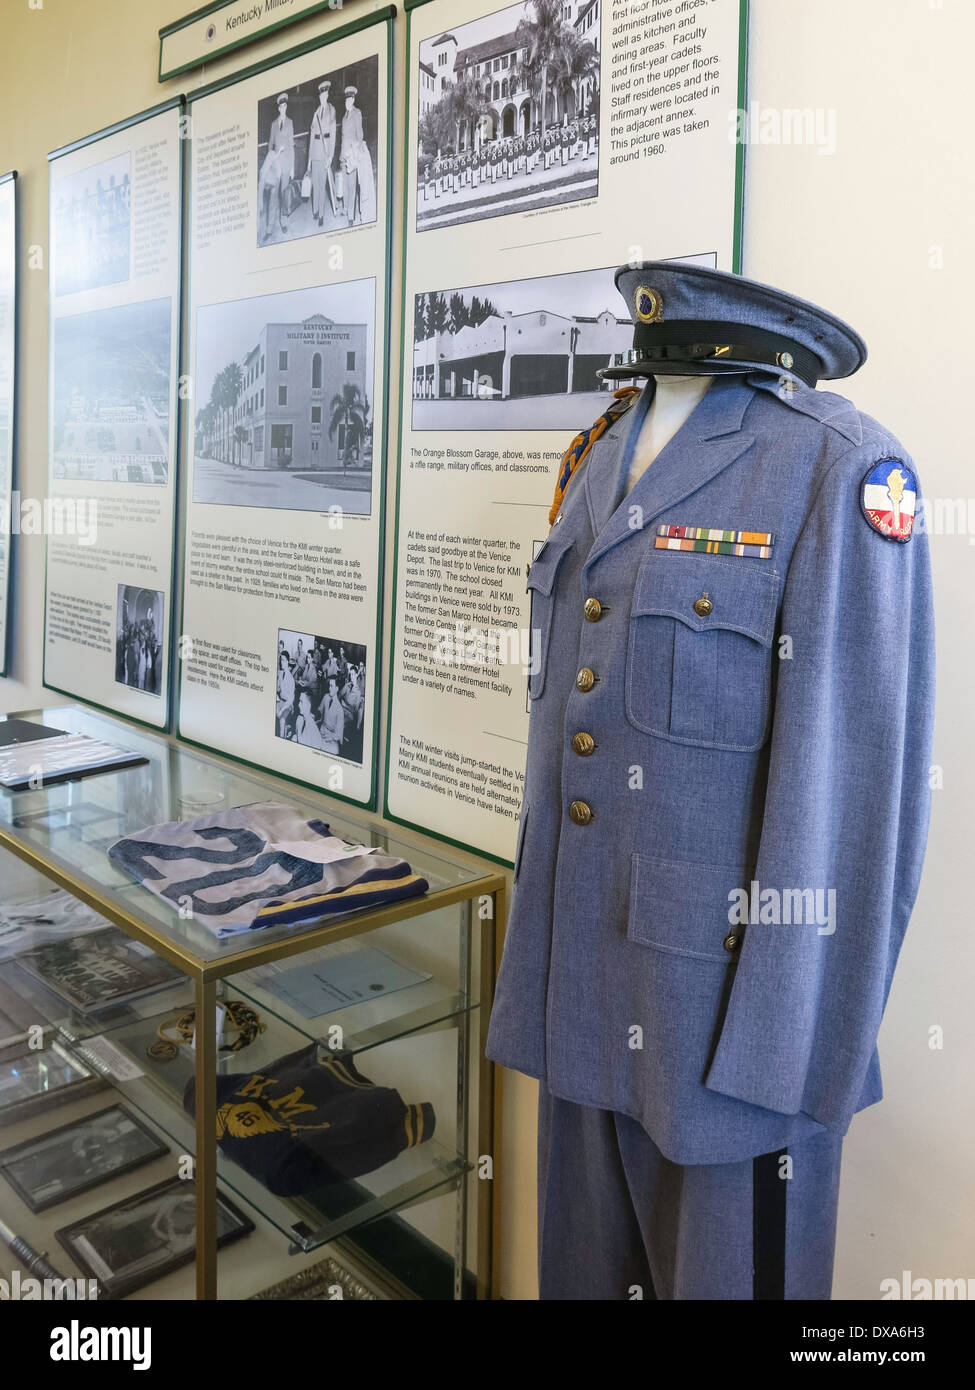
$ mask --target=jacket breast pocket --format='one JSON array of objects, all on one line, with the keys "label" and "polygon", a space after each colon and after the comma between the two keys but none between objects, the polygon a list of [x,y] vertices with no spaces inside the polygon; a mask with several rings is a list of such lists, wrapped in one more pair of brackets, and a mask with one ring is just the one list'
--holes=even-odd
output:
[{"label": "jacket breast pocket", "polygon": [[746,752],[758,750],[768,738],[771,711],[772,649],[779,583],[776,572],[750,567],[747,560],[651,550],[642,563],[635,588],[628,633],[625,705],[628,721],[644,732],[679,743],[720,750]]},{"label": "jacket breast pocket", "polygon": [[572,538],[556,530],[545,542],[530,566],[526,588],[531,596],[530,635],[530,662],[529,695],[533,701],[543,694],[556,599],[555,586],[559,570],[573,543]]},{"label": "jacket breast pocket", "polygon": [[[749,888],[751,876],[750,867],[695,863],[636,855],[632,864],[627,935],[630,941],[668,953],[728,964],[736,961],[745,928],[737,924],[738,892]],[[723,944],[732,936],[736,945],[730,950]]]}]

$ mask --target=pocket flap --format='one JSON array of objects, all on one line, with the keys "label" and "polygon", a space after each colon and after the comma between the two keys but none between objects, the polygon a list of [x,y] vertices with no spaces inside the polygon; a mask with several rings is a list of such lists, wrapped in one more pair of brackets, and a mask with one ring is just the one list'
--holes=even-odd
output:
[{"label": "pocket flap", "polygon": [[[704,632],[717,628],[738,632],[766,646],[771,646],[775,625],[778,577],[774,571],[752,568],[747,560],[653,550],[648,553],[638,575],[631,612],[633,617],[659,615],[677,619],[694,631]],[[700,616],[693,606],[706,593],[713,607],[708,615]]]},{"label": "pocket flap", "polygon": [[730,915],[737,901],[730,895],[741,889],[748,890],[752,873],[747,865],[719,865],[662,859],[636,854],[633,859],[627,939],[659,950],[728,964],[737,959],[737,953],[725,950],[724,941],[731,933],[740,938],[744,928],[733,923]]},{"label": "pocket flap", "polygon": [[560,562],[572,547],[574,541],[569,534],[556,530],[550,534],[530,565],[527,581],[527,589],[534,589],[547,595],[551,594]]}]

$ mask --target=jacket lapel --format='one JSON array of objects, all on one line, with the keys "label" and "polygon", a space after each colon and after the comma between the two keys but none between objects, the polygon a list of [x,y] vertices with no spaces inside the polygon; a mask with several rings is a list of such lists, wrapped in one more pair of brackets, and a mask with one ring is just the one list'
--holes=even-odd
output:
[{"label": "jacket lapel", "polygon": [[593,533],[597,538],[619,504],[620,484],[620,463],[625,444],[633,431],[638,434],[653,398],[655,385],[651,379],[626,414],[599,439],[593,444],[586,462],[585,490]]},{"label": "jacket lapel", "polygon": [[748,450],[754,439],[742,431],[743,416],[754,395],[754,389],[739,376],[719,376],[688,418],[627,495],[622,494],[631,453],[623,441],[635,443],[647,409],[639,410],[640,402],[626,419],[614,455],[593,452],[586,474],[595,539],[586,561],[586,570],[613,547],[643,532],[656,517],[706,484]]}]

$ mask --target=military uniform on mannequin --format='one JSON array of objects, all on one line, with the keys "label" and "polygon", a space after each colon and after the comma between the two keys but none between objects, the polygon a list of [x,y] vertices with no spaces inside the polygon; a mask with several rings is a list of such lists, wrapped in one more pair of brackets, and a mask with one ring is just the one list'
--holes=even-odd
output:
[{"label": "military uniform on mannequin", "polygon": [[539,1078],[539,1274],[543,1299],[827,1299],[830,1295],[841,1145],[853,1114],[882,1098],[876,1037],[918,886],[927,832],[933,703],[933,624],[927,535],[913,523],[920,490],[910,457],[888,431],[816,381],[851,375],[866,357],[860,336],[817,306],[740,277],[668,261],[619,270],[616,282],[634,317],[634,359],[617,373],[651,380],[643,390],[619,391],[604,417],[574,440],[561,466],[549,537],[530,566],[532,648],[530,734],[511,911],[486,1050],[492,1060]]}]

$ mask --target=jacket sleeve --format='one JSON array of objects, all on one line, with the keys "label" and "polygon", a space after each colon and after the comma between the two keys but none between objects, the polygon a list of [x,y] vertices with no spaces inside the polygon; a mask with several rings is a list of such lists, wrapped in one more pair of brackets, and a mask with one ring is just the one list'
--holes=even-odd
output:
[{"label": "jacket sleeve", "polygon": [[[705,1083],[711,1090],[785,1114],[804,1113],[838,1134],[846,1131],[863,1089],[901,944],[918,889],[927,832],[934,687],[933,617],[927,536],[919,524],[907,542],[889,541],[873,529],[860,510],[861,483],[872,464],[904,453],[858,449],[832,465],[794,548],[784,587],[781,635],[791,640],[791,659],[781,640],[767,791],[748,920],[735,977]],[[762,925],[762,903],[777,903],[765,890],[776,889],[783,905],[787,889],[818,893],[818,923],[801,925]]]}]

